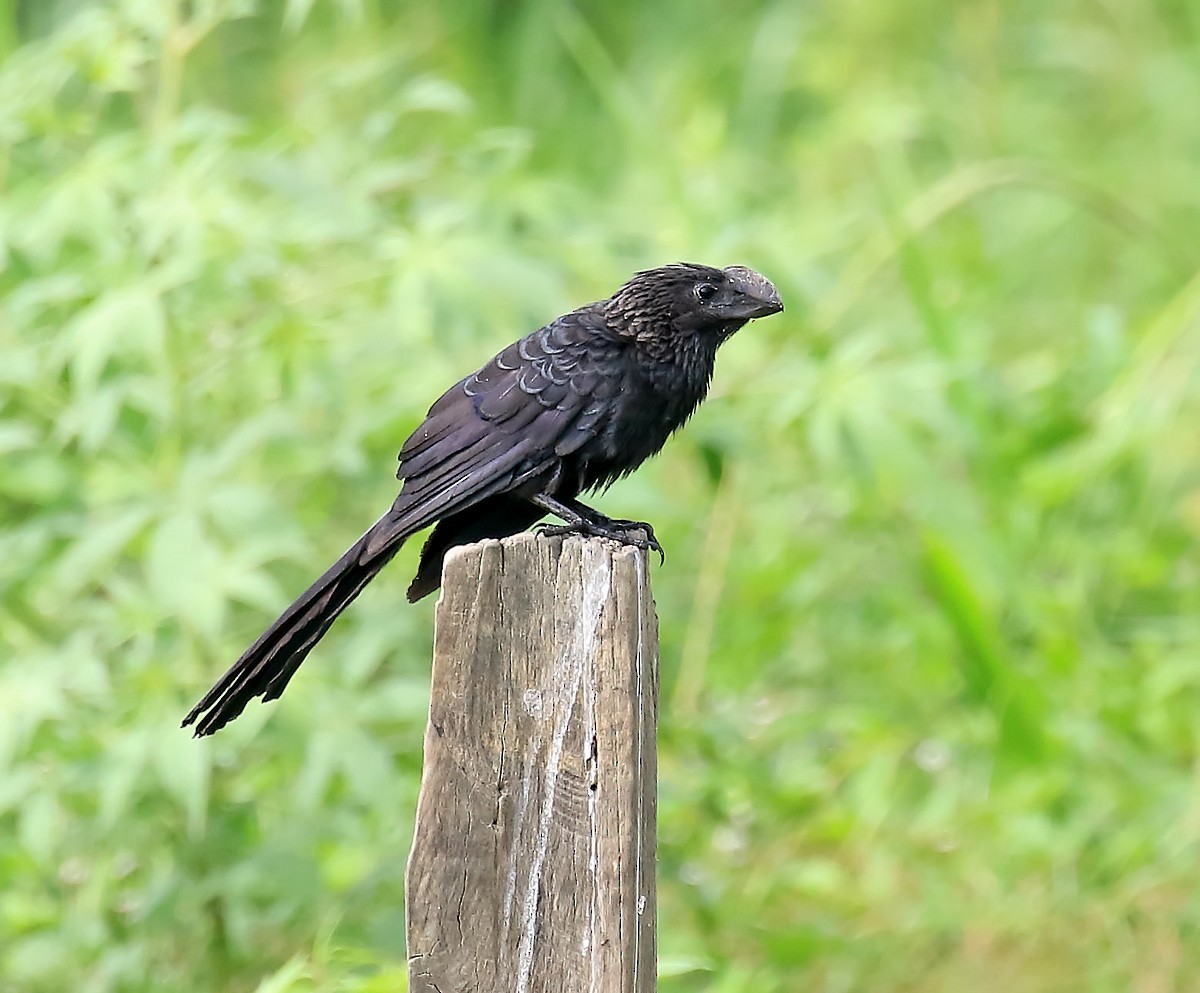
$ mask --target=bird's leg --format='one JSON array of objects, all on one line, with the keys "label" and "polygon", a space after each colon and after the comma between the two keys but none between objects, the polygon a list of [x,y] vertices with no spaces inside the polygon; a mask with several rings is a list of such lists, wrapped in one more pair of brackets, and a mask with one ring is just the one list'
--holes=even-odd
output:
[{"label": "bird's leg", "polygon": [[[657,539],[653,528],[649,523],[635,520],[610,518],[591,507],[575,499],[557,501],[576,514],[591,526],[590,533],[611,537],[616,536],[616,540],[657,551],[660,555],[660,561],[665,561],[665,552]],[[643,545],[635,532],[640,532],[645,535],[645,541]]]},{"label": "bird's leg", "polygon": [[662,553],[662,549],[658,545],[653,527],[647,522],[629,519],[620,519],[610,518],[577,500],[572,499],[568,501],[560,501],[588,521],[598,524],[607,529],[627,532],[632,531],[643,531],[649,540],[649,547]]},{"label": "bird's leg", "polygon": [[660,557],[660,563],[665,561],[665,553],[649,523],[629,520],[613,520],[574,499],[560,500],[546,494],[538,494],[529,498],[534,505],[564,521],[564,525],[538,524],[539,533],[551,536],[569,534],[578,534],[602,537],[643,549],[656,551]]}]

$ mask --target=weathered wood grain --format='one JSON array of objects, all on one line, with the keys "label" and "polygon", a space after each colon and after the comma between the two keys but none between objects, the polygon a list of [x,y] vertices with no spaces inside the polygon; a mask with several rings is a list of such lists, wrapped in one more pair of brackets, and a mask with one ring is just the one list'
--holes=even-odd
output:
[{"label": "weathered wood grain", "polygon": [[656,732],[658,689],[657,627],[643,553],[603,540],[525,536],[462,547],[448,558],[436,620],[431,702],[415,836],[407,872],[407,933],[411,993],[646,993],[655,989]]}]

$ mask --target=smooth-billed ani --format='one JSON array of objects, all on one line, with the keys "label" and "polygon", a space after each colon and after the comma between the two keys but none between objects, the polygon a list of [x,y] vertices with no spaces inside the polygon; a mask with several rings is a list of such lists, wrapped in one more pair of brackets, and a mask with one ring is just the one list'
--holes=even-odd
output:
[{"label": "smooth-billed ani", "polygon": [[739,265],[723,269],[680,263],[638,273],[608,299],[581,307],[507,347],[477,372],[451,387],[433,406],[399,453],[401,490],[392,507],[258,638],[182,721],[200,736],[215,732],[239,715],[251,698],[276,699],[306,656],[334,621],[411,535],[437,522],[423,549],[407,598],[413,602],[438,588],[445,554],[454,546],[487,538],[501,538],[525,530],[549,512],[565,522],[565,527],[549,529],[598,535],[662,552],[649,524],[609,519],[579,502],[578,495],[631,473],[681,427],[707,394],[718,346],[749,321],[784,309],[775,287],[759,273]]}]

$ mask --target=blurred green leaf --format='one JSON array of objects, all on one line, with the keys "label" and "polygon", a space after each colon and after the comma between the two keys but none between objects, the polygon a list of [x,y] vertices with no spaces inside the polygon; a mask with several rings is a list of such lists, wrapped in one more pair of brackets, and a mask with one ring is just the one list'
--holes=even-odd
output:
[{"label": "blurred green leaf", "polygon": [[256,993],[287,993],[294,990],[311,988],[310,984],[305,981],[309,978],[307,964],[300,958],[293,958],[273,974],[265,978],[254,988]]}]

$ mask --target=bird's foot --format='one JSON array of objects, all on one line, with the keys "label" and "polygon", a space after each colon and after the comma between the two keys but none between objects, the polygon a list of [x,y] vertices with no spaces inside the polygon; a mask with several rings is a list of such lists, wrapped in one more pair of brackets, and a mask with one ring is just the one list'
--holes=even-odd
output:
[{"label": "bird's foot", "polygon": [[636,536],[637,532],[643,532],[646,544],[637,546],[657,552],[660,557],[660,564],[665,563],[665,551],[657,539],[653,528],[649,523],[630,519],[606,519],[604,523],[609,527],[628,535],[632,534]]},{"label": "bird's foot", "polygon": [[656,551],[659,555],[661,564],[665,562],[665,552],[655,535],[653,528],[648,523],[630,520],[599,518],[592,520],[582,520],[576,523],[564,524],[541,523],[535,528],[539,534],[550,537],[575,534],[605,538],[646,551]]}]

